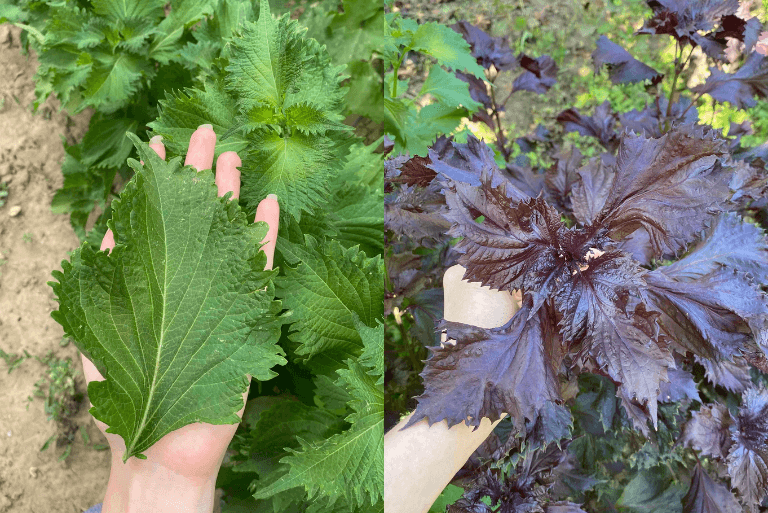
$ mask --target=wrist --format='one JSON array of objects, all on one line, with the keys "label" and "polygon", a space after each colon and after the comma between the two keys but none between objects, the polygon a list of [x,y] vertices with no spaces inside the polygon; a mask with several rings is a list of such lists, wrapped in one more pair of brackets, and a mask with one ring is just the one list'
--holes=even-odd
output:
[{"label": "wrist", "polygon": [[164,466],[149,460],[139,460],[133,458],[124,464],[120,458],[113,457],[107,489],[101,513],[135,513],[151,511],[158,513],[212,513],[214,503],[216,475],[201,477],[182,476]]}]

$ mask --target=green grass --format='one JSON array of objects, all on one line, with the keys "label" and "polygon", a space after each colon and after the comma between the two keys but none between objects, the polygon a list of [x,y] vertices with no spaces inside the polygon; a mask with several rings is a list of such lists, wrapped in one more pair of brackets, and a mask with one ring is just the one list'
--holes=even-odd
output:
[{"label": "green grass", "polygon": [[0,182],[0,207],[2,207],[5,203],[9,193],[8,192],[8,184],[5,182]]},{"label": "green grass", "polygon": [[31,243],[32,241],[32,233],[24,233],[22,236],[22,240],[26,243]]}]

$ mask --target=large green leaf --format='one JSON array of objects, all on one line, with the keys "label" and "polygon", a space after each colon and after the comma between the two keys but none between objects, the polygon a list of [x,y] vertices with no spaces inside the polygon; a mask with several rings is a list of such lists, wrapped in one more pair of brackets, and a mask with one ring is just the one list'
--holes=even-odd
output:
[{"label": "large green leaf", "polygon": [[171,3],[171,10],[168,16],[162,20],[157,27],[155,36],[149,50],[149,56],[165,65],[178,54],[183,44],[180,40],[186,29],[207,16],[213,14],[216,1],[212,0],[176,0]]},{"label": "large green leaf", "polygon": [[165,0],[92,0],[94,10],[97,14],[118,20],[122,20],[133,17],[157,17],[162,15],[163,11],[163,7],[166,2]]},{"label": "large green leaf", "polygon": [[274,108],[281,108],[287,95],[295,86],[301,75],[303,66],[311,57],[305,50],[305,41],[302,37],[302,29],[296,21],[284,16],[278,20],[273,19],[267,0],[261,0],[260,14],[257,23],[245,22],[243,29],[243,36],[233,42],[232,59],[228,71],[228,84],[239,93],[241,105],[247,108],[254,105],[265,104]]},{"label": "large green leaf", "polygon": [[345,386],[352,398],[350,405],[354,412],[345,419],[352,424],[351,428],[320,443],[312,443],[299,438],[301,450],[291,450],[291,454],[280,461],[291,466],[288,473],[270,485],[257,491],[254,497],[265,498],[288,489],[300,486],[305,487],[310,497],[328,497],[333,501],[342,497],[356,505],[376,505],[383,492],[383,325],[379,323],[375,328],[370,328],[357,321],[365,348],[359,361],[347,360],[348,368],[338,370],[337,384]]},{"label": "large green leaf", "polygon": [[111,253],[98,251],[86,243],[72,253],[71,261],[62,261],[63,272],[52,273],[59,282],[50,282],[60,306],[52,315],[106,379],[88,384],[93,416],[109,425],[108,432],[120,435],[126,443],[124,461],[133,456],[138,457],[166,434],[191,423],[229,424],[240,422],[236,413],[242,406],[242,394],[248,385],[247,374],[264,381],[274,376],[271,367],[285,362],[276,343],[280,333],[280,303],[273,301],[272,271],[263,271],[267,257],[259,250],[266,226],[249,224],[237,203],[218,198],[212,172],[197,173],[189,166],[181,168],[180,157],[166,163],[134,135],[129,134],[145,164],[130,159],[129,163],[136,173],[113,206],[113,217],[109,224],[117,243]]},{"label": "large green leaf", "polygon": [[150,73],[149,67],[151,63],[135,55],[127,53],[118,53],[114,54],[100,50],[90,53],[94,63],[94,70],[89,76],[84,85],[83,95],[85,99],[80,109],[90,106],[97,107],[103,112],[112,112],[126,105],[129,101],[132,95],[138,91],[142,75]]},{"label": "large green leaf", "polygon": [[211,124],[215,132],[220,136],[215,146],[215,157],[226,151],[242,151],[247,145],[246,139],[235,133],[222,141],[221,136],[229,130],[236,112],[234,101],[230,97],[223,89],[223,84],[219,79],[204,84],[203,89],[189,89],[183,92],[166,93],[166,100],[160,100],[160,111],[158,119],[147,124],[155,133],[163,136],[166,148],[177,155],[186,153],[192,133],[202,124]]},{"label": "large green leaf", "polygon": [[278,19],[272,18],[267,0],[261,0],[258,23],[244,22],[242,37],[234,39],[230,47],[230,57],[226,80],[227,88],[236,100],[239,115],[232,125],[251,142],[249,155],[243,158],[242,176],[243,184],[242,198],[251,210],[268,194],[277,194],[285,211],[299,219],[302,212],[312,213],[326,203],[329,194],[327,183],[344,161],[336,153],[342,142],[341,134],[349,128],[342,125],[341,104],[345,91],[339,84],[344,78],[339,67],[331,65],[329,54],[317,41],[305,37],[303,28],[286,14]]},{"label": "large green leaf", "polygon": [[336,241],[328,241],[322,246],[307,235],[305,245],[294,244],[278,237],[278,248],[281,254],[290,265],[299,265],[285,269],[285,276],[279,277],[276,282],[278,293],[286,307],[292,310],[294,333],[291,338],[300,344],[296,354],[312,357],[330,351],[342,351],[346,358],[358,355],[364,344],[356,327],[357,316],[366,326],[375,326],[375,319],[382,314],[383,280],[383,263],[379,257],[369,258],[356,247],[345,249]]}]

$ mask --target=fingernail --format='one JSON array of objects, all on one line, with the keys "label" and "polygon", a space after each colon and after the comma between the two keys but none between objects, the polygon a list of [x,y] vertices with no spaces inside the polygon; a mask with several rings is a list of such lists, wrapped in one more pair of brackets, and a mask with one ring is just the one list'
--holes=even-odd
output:
[{"label": "fingernail", "polygon": [[270,194],[265,198],[270,199],[274,199],[272,200],[278,201],[278,198],[276,194]]},{"label": "fingernail", "polygon": [[163,136],[161,135],[155,135],[149,140],[149,144],[157,144],[162,142],[163,140]]},{"label": "fingernail", "polygon": [[202,128],[209,128],[207,129],[213,130],[212,125],[213,124],[203,124],[198,127],[198,130]]}]

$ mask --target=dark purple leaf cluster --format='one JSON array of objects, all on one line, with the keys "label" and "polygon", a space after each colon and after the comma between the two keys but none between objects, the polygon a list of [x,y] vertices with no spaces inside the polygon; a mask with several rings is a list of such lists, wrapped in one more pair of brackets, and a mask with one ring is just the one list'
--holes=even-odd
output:
[{"label": "dark purple leaf cluster", "polygon": [[[509,46],[508,37],[492,37],[482,30],[465,21],[460,21],[451,27],[461,34],[470,45],[473,56],[481,66],[487,70],[486,74],[491,87],[487,86],[485,81],[458,71],[456,76],[469,84],[469,91],[472,98],[483,105],[483,109],[474,115],[474,120],[484,123],[497,133],[497,146],[507,160],[511,154],[511,147],[505,137],[501,128],[499,114],[505,110],[505,105],[513,93],[520,91],[528,91],[544,95],[556,82],[558,69],[554,60],[549,56],[532,57],[524,53],[516,55]],[[504,99],[498,98],[492,93],[494,83],[500,72],[511,72],[523,70],[514,80],[512,88]]]},{"label": "dark purple leaf cluster", "polygon": [[[484,416],[496,420],[508,413],[512,432],[502,439],[493,434],[460,475],[476,479],[450,512],[582,511],[573,503],[547,503],[524,482],[528,471],[519,465],[547,452],[548,443],[565,439],[583,459],[589,444],[571,433],[571,421],[599,402],[601,410],[579,427],[582,437],[604,437],[619,425],[636,429],[644,454],[632,460],[651,475],[655,465],[678,460],[686,478],[658,489],[682,500],[683,511],[733,513],[764,501],[768,487],[768,393],[754,372],[768,373],[768,242],[762,228],[768,221],[768,145],[742,148],[742,136],[753,132],[749,123],[731,124],[728,140],[700,120],[695,102],[704,94],[743,109],[768,96],[768,60],[758,40],[762,29],[757,18],[743,19],[737,0],[648,0],[653,14],[637,33],[670,35],[678,41],[673,70],[663,75],[602,35],[592,55],[596,73],[605,68],[612,83],[644,82],[653,99],[642,109],[616,113],[608,100],[589,113],[570,108],[557,114],[558,127],[540,125],[528,135],[507,138],[499,115],[515,90],[545,93],[556,79],[556,64],[548,55],[534,58],[512,52],[507,37],[493,37],[464,21],[453,26],[469,43],[476,61],[487,69],[486,81],[456,73],[485,108],[474,117],[495,131],[494,149],[470,135],[464,144],[441,136],[425,157],[394,156],[387,164],[387,236],[394,253],[389,265],[392,304],[418,305],[422,320],[414,319],[423,334],[442,308],[425,306],[439,295],[440,271],[458,262],[466,268],[464,278],[498,290],[522,293],[522,307],[505,326],[489,329],[442,320],[433,326],[456,343],[431,344],[422,374],[424,389],[408,427],[418,422],[478,425]],[[678,80],[691,59],[685,47],[698,47],[716,62],[703,84],[688,91]],[[588,159],[577,148],[560,145],[562,132],[574,132],[597,139],[606,152]],[[572,390],[587,375],[611,384],[609,397],[591,402]],[[567,473],[578,494],[600,485],[599,475],[578,474],[586,468],[569,456]],[[527,447],[508,476],[474,463],[505,460],[521,446]],[[493,83],[500,72],[524,69],[504,100]],[[690,450],[722,463],[684,466],[678,455]],[[514,159],[512,140],[523,152],[544,155],[544,167],[534,168],[525,154]],[[628,464],[613,462],[605,468],[621,474]],[[732,411],[712,399],[728,394]],[[662,94],[662,82],[672,82],[671,99]],[[645,499],[626,496],[624,504],[645,504]],[[631,482],[642,483],[643,475],[636,473]],[[732,489],[722,484],[727,472]]]},{"label": "dark purple leaf cluster", "polygon": [[[716,403],[702,406],[685,425],[681,441],[689,445],[703,455],[709,455],[726,463],[732,486],[737,489],[748,506],[759,504],[768,496],[768,391],[763,385],[759,387],[752,386],[744,391],[742,405],[733,417],[726,407]],[[686,499],[691,511],[741,511],[729,490],[721,485],[715,485],[699,465],[695,471],[690,490]],[[719,503],[722,509],[712,510],[704,509],[707,502]]]},{"label": "dark purple leaf cluster", "polygon": [[[514,476],[505,476],[497,470],[487,469],[477,473],[472,480],[471,484],[461,498],[447,509],[447,513],[530,513],[534,512],[551,513],[585,513],[579,504],[566,501],[550,501],[545,494],[555,480],[553,472],[566,458],[566,452],[553,443],[539,451],[529,453],[528,457],[517,464]],[[484,497],[490,500],[483,501]]]},{"label": "dark purple leaf cluster", "polygon": [[[759,284],[768,282],[768,245],[761,230],[732,213],[734,190],[729,187],[735,173],[747,165],[730,159],[727,141],[712,130],[685,124],[656,139],[628,132],[622,134],[615,163],[603,163],[598,157],[558,179],[545,180],[545,190],[554,197],[570,196],[575,226],[566,226],[559,211],[542,196],[532,197],[521,190],[491,161],[475,139],[465,145],[453,144],[445,162],[433,151],[429,166],[443,184],[451,236],[461,238],[454,248],[460,255],[458,262],[467,268],[465,278],[499,290],[523,290],[524,306],[507,325],[492,330],[445,322],[443,327],[457,344],[434,348],[423,373],[425,389],[411,423],[424,419],[478,425],[483,416],[494,420],[507,412],[520,424],[535,418],[546,401],[559,401],[559,375],[566,371],[565,365],[602,373],[618,383],[626,406],[635,405],[638,430],[647,430],[645,419],[656,425],[657,397],[676,366],[673,354],[691,354],[717,362],[768,349],[768,305]],[[649,271],[620,245],[625,239],[639,232],[636,244],[655,259],[686,254],[672,264]]]},{"label": "dark purple leaf cluster", "polygon": [[735,38],[745,44],[745,52],[749,52],[757,42],[761,25],[757,18],[743,19],[736,15],[739,5],[739,0],[712,0],[702,1],[680,0],[646,0],[653,11],[653,15],[637,33],[642,34],[663,34],[672,36],[682,45],[700,46],[709,57],[721,61],[725,61],[726,38]]}]

